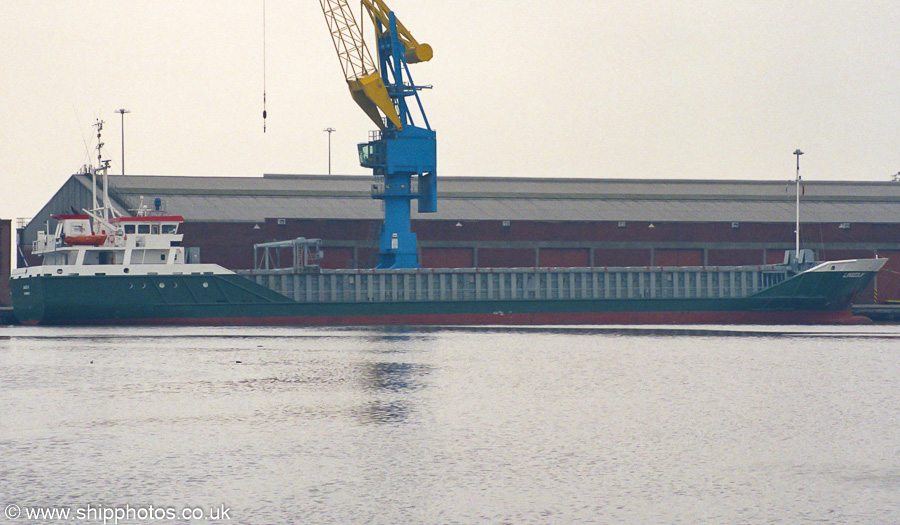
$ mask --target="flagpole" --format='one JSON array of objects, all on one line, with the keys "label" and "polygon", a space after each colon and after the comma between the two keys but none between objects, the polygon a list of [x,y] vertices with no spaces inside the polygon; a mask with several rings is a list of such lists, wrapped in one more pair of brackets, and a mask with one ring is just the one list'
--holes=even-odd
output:
[{"label": "flagpole", "polygon": [[800,239],[799,209],[800,205],[800,186],[799,159],[803,152],[798,148],[793,153],[796,157],[796,202],[795,211],[796,215],[795,220],[795,262],[799,263]]}]

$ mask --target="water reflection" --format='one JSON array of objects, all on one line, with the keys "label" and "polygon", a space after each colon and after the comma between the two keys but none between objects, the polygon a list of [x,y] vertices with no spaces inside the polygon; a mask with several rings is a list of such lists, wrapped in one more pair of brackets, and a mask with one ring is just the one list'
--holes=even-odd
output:
[{"label": "water reflection", "polygon": [[396,392],[420,390],[425,387],[424,379],[430,371],[430,367],[421,364],[390,362],[376,362],[363,364],[361,372],[361,381],[364,388],[368,390],[377,392],[382,391]]},{"label": "water reflection", "polygon": [[368,424],[390,424],[403,423],[407,422],[412,411],[412,407],[410,403],[403,401],[390,401],[377,400],[364,404],[355,411],[354,415],[361,423]]},{"label": "water reflection", "polygon": [[432,370],[430,365],[402,360],[385,360],[384,357],[391,355],[403,355],[411,357],[426,350],[433,336],[420,334],[404,327],[389,327],[364,339],[366,344],[361,356],[363,360],[358,365],[359,386],[368,400],[355,411],[355,415],[362,423],[389,424],[406,422],[416,409],[417,403],[416,395],[428,386],[427,379]]},{"label": "water reflection", "polygon": [[866,329],[836,325],[786,325],[782,326],[762,325],[726,325],[704,326],[691,325],[679,326],[527,326],[498,326],[460,326],[420,327],[418,333],[433,333],[438,336],[443,333],[520,335],[552,335],[575,336],[595,335],[654,336],[744,337],[760,337],[764,338],[777,337],[796,337],[873,338],[896,339],[900,338],[900,334],[885,324]]},{"label": "water reflection", "polygon": [[426,379],[432,369],[426,365],[413,363],[376,361],[361,363],[359,372],[360,386],[366,396],[372,398],[356,411],[356,415],[362,422],[379,424],[405,422],[415,410],[416,402],[415,395],[427,386]]},{"label": "water reflection", "polygon": [[[0,338],[0,456],[11,459],[0,466],[2,504],[40,505],[60,501],[73,506],[97,502],[191,506],[228,504],[236,523],[700,523],[824,522],[891,523],[897,521],[900,426],[898,327],[592,327],[576,328],[429,328],[408,332],[353,328],[314,331],[308,329],[108,330],[109,337],[97,339],[92,332],[15,328],[12,343]],[[52,335],[74,333],[81,336],[63,340]]]}]

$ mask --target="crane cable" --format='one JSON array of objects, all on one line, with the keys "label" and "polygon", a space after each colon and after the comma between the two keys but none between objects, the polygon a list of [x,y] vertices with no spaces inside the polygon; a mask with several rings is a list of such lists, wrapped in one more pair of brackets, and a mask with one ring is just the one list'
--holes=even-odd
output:
[{"label": "crane cable", "polygon": [[266,120],[267,116],[266,105],[266,17],[265,0],[263,0],[263,111],[262,115],[263,119],[263,133],[266,133]]}]

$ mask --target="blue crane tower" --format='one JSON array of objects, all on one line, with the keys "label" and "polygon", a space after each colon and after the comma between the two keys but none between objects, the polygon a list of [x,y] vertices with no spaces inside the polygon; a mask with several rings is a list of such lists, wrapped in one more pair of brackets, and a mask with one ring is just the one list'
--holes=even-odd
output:
[{"label": "blue crane tower", "polygon": [[[411,200],[417,200],[419,213],[435,212],[437,208],[436,181],[436,137],[428,122],[418,92],[429,87],[413,84],[408,65],[430,60],[434,54],[429,44],[419,44],[382,0],[362,0],[362,4],[372,20],[376,35],[378,64],[371,59],[361,32],[346,0],[320,0],[352,97],[379,128],[370,133],[369,141],[358,145],[360,164],[373,170],[372,197],[384,201],[384,220],[379,239],[379,255],[378,268],[418,268],[416,235],[411,230]],[[417,109],[421,124],[414,119],[412,109]]]}]

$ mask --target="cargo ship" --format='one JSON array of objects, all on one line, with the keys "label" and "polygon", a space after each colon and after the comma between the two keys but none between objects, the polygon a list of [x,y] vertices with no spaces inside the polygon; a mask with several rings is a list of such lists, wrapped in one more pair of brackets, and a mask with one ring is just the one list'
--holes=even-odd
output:
[{"label": "cargo ship", "polygon": [[[812,263],[803,260],[813,252],[801,249],[799,258],[789,257],[785,264],[717,267],[656,267],[385,269],[327,270],[317,266],[322,254],[318,239],[299,239],[256,245],[256,269],[236,272],[215,264],[194,262],[182,244],[181,215],[151,215],[145,210],[132,217],[106,217],[94,210],[78,215],[55,215],[56,230],[40,233],[32,248],[42,259],[42,265],[15,269],[10,279],[15,316],[23,324],[78,325],[531,325],[556,324],[786,324],[857,323],[867,319],[853,316],[849,308],[856,294],[868,285],[887,259],[859,259]],[[284,265],[277,263],[286,252]]]},{"label": "cargo ship", "polygon": [[[418,92],[429,87],[413,83],[407,66],[432,59],[432,47],[416,40],[381,0],[362,1],[374,24],[379,61],[373,60],[346,0],[328,0],[322,7],[352,98],[378,127],[358,149],[361,166],[373,169],[372,197],[383,202],[384,218],[379,239],[379,263],[375,269],[327,270],[318,267],[319,242],[300,238],[255,246],[261,254],[253,271],[238,272],[193,260],[182,245],[181,216],[156,214],[142,206],[130,217],[115,212],[105,194],[101,205],[96,196],[97,174],[102,173],[106,193],[108,162],[89,170],[94,186],[91,208],[75,214],[54,216],[56,228],[38,234],[31,253],[42,256],[42,265],[15,270],[10,277],[14,312],[20,322],[30,324],[355,325],[420,325],[670,323],[845,323],[864,320],[850,313],[851,300],[866,287],[887,260],[859,259],[815,263],[810,251],[799,249],[799,148],[797,183],[797,247],[778,265],[711,267],[643,267],[419,269],[416,237],[410,228],[411,202],[416,200],[420,214],[437,211],[436,136],[425,114]],[[289,251],[290,265],[279,267],[277,253]],[[98,120],[98,161],[102,125]]]}]

